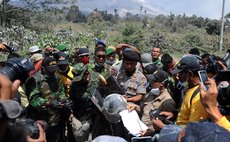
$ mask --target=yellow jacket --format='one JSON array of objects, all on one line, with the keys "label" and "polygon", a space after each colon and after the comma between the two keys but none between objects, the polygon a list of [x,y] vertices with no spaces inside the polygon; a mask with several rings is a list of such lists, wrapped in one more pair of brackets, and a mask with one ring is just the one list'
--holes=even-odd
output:
[{"label": "yellow jacket", "polygon": [[200,97],[200,93],[197,94],[192,100],[192,102],[190,106],[190,102],[193,92],[199,87],[198,85],[192,88],[188,89],[184,97],[181,107],[180,112],[178,114],[177,121],[177,125],[187,125],[188,122],[196,122],[207,118],[208,117],[207,113],[204,108],[202,104],[201,105]]}]

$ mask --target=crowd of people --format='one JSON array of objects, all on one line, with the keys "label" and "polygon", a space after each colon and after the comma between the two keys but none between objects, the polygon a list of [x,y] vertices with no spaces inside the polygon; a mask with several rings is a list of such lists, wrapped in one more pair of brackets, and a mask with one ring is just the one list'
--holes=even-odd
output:
[{"label": "crowd of people", "polygon": [[[16,79],[10,81],[6,72],[0,72],[0,108],[1,112],[0,117],[0,141],[58,142],[113,141],[130,141],[133,137],[127,130],[121,120],[114,122],[109,121],[105,116],[103,110],[100,110],[93,99],[95,92],[98,88],[107,84],[107,79],[112,76],[124,93],[120,94],[127,104],[127,110],[137,112],[141,120],[148,128],[139,132],[139,137],[151,136],[152,141],[166,142],[189,141],[230,141],[230,123],[227,118],[230,113],[228,95],[230,95],[230,71],[229,73],[230,52],[223,58],[206,53],[200,55],[200,51],[196,48],[192,48],[180,59],[175,59],[169,53],[161,54],[161,47],[153,47],[150,53],[142,53],[134,45],[128,44],[120,44],[116,46],[107,46],[106,42],[102,40],[96,40],[95,48],[91,54],[88,46],[74,49],[74,55],[69,55],[67,45],[61,44],[55,47],[47,44],[43,47],[35,46],[30,47],[28,53],[28,57],[33,64],[33,69],[22,73],[27,75],[23,82]],[[21,58],[19,54],[15,53],[6,43],[0,43],[0,52],[9,52],[8,59]],[[34,121],[33,127],[38,129],[39,135],[35,137],[27,130],[29,119]],[[208,81],[203,84],[200,80],[200,76],[198,71],[205,70],[208,76]],[[22,122],[18,120],[24,120],[23,128],[17,126]],[[104,99],[106,95],[102,91],[101,95]],[[204,90],[204,86],[208,86],[208,90]],[[1,69],[8,65],[2,64]],[[15,71],[16,76],[21,73]]]}]

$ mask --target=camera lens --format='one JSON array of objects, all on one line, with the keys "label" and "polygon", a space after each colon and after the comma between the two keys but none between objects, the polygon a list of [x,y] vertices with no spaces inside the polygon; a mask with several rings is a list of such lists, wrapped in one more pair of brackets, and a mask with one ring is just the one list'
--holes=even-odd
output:
[{"label": "camera lens", "polygon": [[223,88],[219,88],[218,90],[218,94],[217,99],[220,106],[226,106],[230,105],[230,100],[229,102],[230,98],[230,86]]},{"label": "camera lens", "polygon": [[1,73],[5,76],[12,81],[16,81],[14,80],[18,79],[22,82],[20,83],[24,83],[27,79],[29,72],[30,71],[34,69],[34,64],[28,59],[23,59],[15,57],[8,59],[7,61],[3,62],[0,63],[3,67],[0,71],[0,73]]},{"label": "camera lens", "polygon": [[3,67],[0,71],[1,75],[2,74],[12,81],[15,81],[13,80],[18,77],[16,76],[18,73],[16,69],[15,71],[12,67],[8,66]]}]

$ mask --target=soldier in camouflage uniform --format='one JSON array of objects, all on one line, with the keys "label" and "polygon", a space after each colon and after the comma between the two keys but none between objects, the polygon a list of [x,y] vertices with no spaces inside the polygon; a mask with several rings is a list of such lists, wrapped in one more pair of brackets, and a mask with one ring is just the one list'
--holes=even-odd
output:
[{"label": "soldier in camouflage uniform", "polygon": [[135,104],[140,104],[141,101],[143,96],[144,95],[146,94],[146,90],[147,80],[145,76],[136,68],[137,63],[140,59],[140,56],[134,51],[131,49],[127,48],[122,52],[123,58],[123,62],[125,70],[122,71],[118,74],[117,79],[118,81],[121,85],[126,93],[124,97],[125,97],[128,102],[137,103]]},{"label": "soldier in camouflage uniform", "polygon": [[111,73],[111,66],[105,63],[106,59],[106,52],[105,48],[101,47],[99,47],[95,49],[94,58],[94,63],[93,65],[89,65],[89,69],[90,67],[94,72],[98,72],[99,73],[106,79]]},{"label": "soldier in camouflage uniform", "polygon": [[56,61],[53,57],[47,57],[43,60],[42,65],[41,72],[37,72],[33,77],[29,78],[26,84],[26,91],[29,97],[29,101],[31,106],[35,109],[37,114],[35,114],[36,116],[35,120],[38,119],[47,121],[47,122],[49,126],[46,135],[47,133],[47,141],[55,142],[60,141],[60,137],[62,136],[61,132],[60,121],[61,123],[60,116],[60,110],[64,108],[64,104],[67,99],[63,85],[61,83],[60,79],[55,75],[55,71],[58,69]]},{"label": "soldier in camouflage uniform", "polygon": [[75,126],[78,128],[77,137],[75,134],[75,136],[79,142],[83,142],[88,140],[89,138],[89,133],[93,131],[92,129],[94,125],[99,125],[95,123],[96,114],[97,115],[99,110],[97,108],[92,101],[91,98],[96,88],[99,86],[100,82],[100,74],[96,72],[95,73],[92,69],[88,69],[84,64],[80,63],[79,63],[74,66],[73,71],[73,72],[75,76],[72,82],[71,86],[70,95],[70,99],[74,102],[74,106],[73,111],[74,115],[80,122],[79,126]]}]

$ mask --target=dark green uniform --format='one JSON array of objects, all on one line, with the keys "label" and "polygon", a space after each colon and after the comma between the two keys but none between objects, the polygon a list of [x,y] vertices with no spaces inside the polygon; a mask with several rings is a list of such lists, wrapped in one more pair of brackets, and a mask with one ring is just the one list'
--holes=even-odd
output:
[{"label": "dark green uniform", "polygon": [[71,85],[70,98],[73,100],[74,104],[74,115],[78,118],[84,117],[90,114],[91,110],[95,107],[91,100],[92,95],[94,90],[98,87],[99,83],[99,73],[93,72],[95,71],[90,70],[89,73],[89,81],[83,80],[77,81],[79,82],[73,82]]},{"label": "dark green uniform", "polygon": [[95,64],[90,63],[88,66],[90,70],[94,70],[92,71],[99,73],[106,79],[111,73],[111,66],[107,64],[104,65],[104,67],[96,67]]},{"label": "dark green uniform", "polygon": [[[79,136],[78,134],[77,139],[80,141],[87,141],[88,139],[88,134],[92,132],[92,138],[94,138],[100,135],[107,135],[111,134],[111,129],[110,125],[107,121],[103,115],[92,101],[91,98],[95,90],[100,84],[99,80],[100,76],[99,72],[94,71],[92,64],[88,64],[88,70],[89,74],[76,73],[77,74],[79,75],[74,78],[72,83],[71,86],[70,97],[74,103],[74,114],[75,116],[81,123],[78,124],[77,128],[82,128],[78,130]],[[84,130],[85,131],[81,130],[89,123],[90,123],[90,128],[86,130],[88,130],[88,132]],[[74,68],[78,70],[82,69],[84,67],[80,65],[82,67],[75,66]],[[106,79],[107,73],[103,74],[103,70],[102,72],[103,75]],[[80,77],[82,78],[77,78]]]}]

